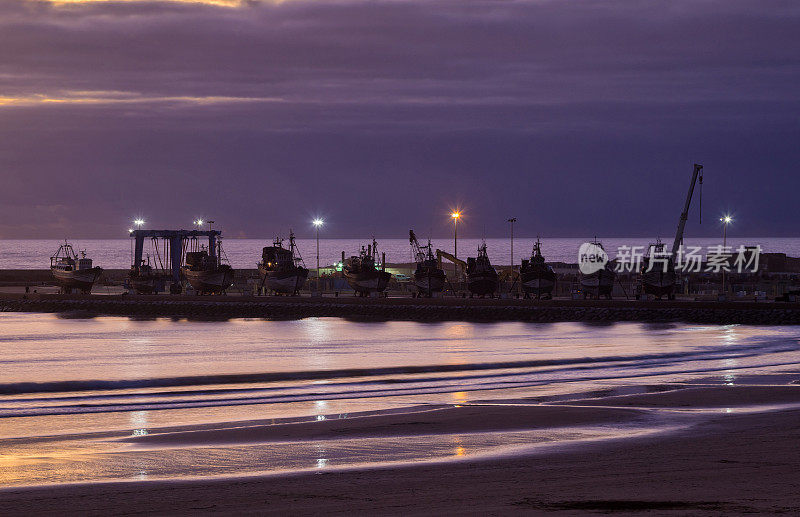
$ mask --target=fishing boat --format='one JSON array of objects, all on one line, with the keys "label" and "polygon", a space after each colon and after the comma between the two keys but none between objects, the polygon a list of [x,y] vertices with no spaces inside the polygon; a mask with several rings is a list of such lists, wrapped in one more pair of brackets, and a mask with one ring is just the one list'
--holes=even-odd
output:
[{"label": "fishing boat", "polygon": [[289,237],[289,249],[283,248],[283,239],[277,237],[273,242],[273,246],[263,247],[262,252],[262,260],[258,264],[258,269],[261,280],[261,286],[277,294],[297,295],[305,283],[309,273],[308,269],[304,267],[304,263],[296,247],[294,234],[290,230]]},{"label": "fishing boat", "polygon": [[376,265],[376,258],[378,254],[378,247],[377,242],[373,239],[372,244],[365,247],[362,247],[358,256],[352,256],[345,260],[343,255],[343,274],[348,283],[358,296],[367,296],[375,292],[380,293],[384,291],[388,285],[391,278],[391,274],[385,271],[385,261],[382,261],[380,270]]},{"label": "fishing boat", "polygon": [[[612,299],[613,284],[616,278],[616,273],[614,269],[614,265],[610,261],[605,264],[603,268],[588,274],[581,274],[579,282],[583,294],[583,298],[598,298],[603,297],[607,299]],[[596,240],[592,243],[604,251],[603,244]]]},{"label": "fishing boat", "polygon": [[556,279],[556,275],[553,269],[545,263],[545,260],[541,252],[541,245],[538,238],[533,247],[531,258],[528,260],[523,260],[520,269],[520,280],[525,299],[533,296],[537,298],[552,298],[552,292],[555,286]]},{"label": "fishing boat", "polygon": [[50,267],[54,278],[63,293],[68,294],[75,288],[85,294],[90,294],[93,285],[103,272],[102,268],[92,265],[92,259],[86,257],[86,250],[80,251],[80,258],[71,245],[66,240],[50,258]]},{"label": "fishing boat", "polygon": [[222,263],[222,254],[221,243],[217,243],[217,255],[210,254],[205,246],[201,246],[199,250],[186,252],[185,264],[181,269],[183,276],[198,294],[217,294],[224,293],[234,283],[234,272],[230,265]]},{"label": "fishing boat", "polygon": [[659,299],[665,296],[669,299],[673,299],[677,278],[673,261],[670,254],[665,251],[665,245],[658,238],[656,243],[648,245],[648,254],[643,258],[641,272],[641,281],[642,291],[645,295],[649,295]]},{"label": "fishing boat", "polygon": [[150,258],[148,254],[147,260],[142,260],[138,266],[134,265],[131,268],[128,279],[128,286],[137,294],[156,294],[165,290],[168,277],[165,273],[159,272],[152,267],[150,263]]},{"label": "fishing boat", "polygon": [[493,297],[498,288],[499,281],[499,277],[496,271],[492,266],[489,260],[485,241],[484,240],[478,250],[478,254],[476,258],[471,257],[467,259],[467,268],[466,268],[468,288],[470,292],[470,297],[477,295],[482,297],[486,296]]},{"label": "fishing boat", "polygon": [[[656,243],[649,246],[648,255],[643,262],[641,273],[641,293],[645,296],[652,296],[660,300],[664,295],[669,299],[674,299],[678,278],[675,261],[679,261],[678,253],[683,242],[684,233],[695,188],[699,184],[700,189],[699,194],[700,208],[702,204],[703,166],[695,163],[693,171],[684,205],[680,215],[675,236],[671,250],[666,254],[664,246],[659,239]],[[650,264],[658,254],[660,264],[656,264],[651,269]],[[699,220],[702,221],[702,209]],[[664,261],[666,256],[666,268]]]},{"label": "fishing boat", "polygon": [[443,291],[446,280],[446,276],[444,270],[440,267],[440,263],[434,255],[430,239],[428,240],[428,244],[424,246],[420,245],[413,230],[409,230],[409,240],[413,250],[416,263],[416,268],[413,275],[413,286],[417,291],[411,295],[416,296],[432,297],[434,293]]}]

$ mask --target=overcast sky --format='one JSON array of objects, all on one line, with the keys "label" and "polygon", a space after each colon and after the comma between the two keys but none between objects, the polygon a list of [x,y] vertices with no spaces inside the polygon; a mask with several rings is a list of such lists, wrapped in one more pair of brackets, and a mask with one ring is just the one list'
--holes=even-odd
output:
[{"label": "overcast sky", "polygon": [[744,0],[313,0],[97,1],[1,0],[0,15],[0,238],[125,237],[132,218],[142,216],[152,228],[188,227],[195,217],[213,218],[228,237],[267,238],[292,226],[300,236],[310,236],[309,219],[319,214],[327,220],[325,235],[333,237],[404,237],[411,226],[423,235],[449,235],[449,207],[464,206],[463,236],[505,236],[508,217],[516,217],[519,236],[672,236],[695,161],[704,164],[703,225],[698,227],[695,205],[688,231],[692,236],[719,234],[718,216],[730,210],[737,220],[730,234],[757,236],[798,236],[800,129],[800,4],[796,1]]}]

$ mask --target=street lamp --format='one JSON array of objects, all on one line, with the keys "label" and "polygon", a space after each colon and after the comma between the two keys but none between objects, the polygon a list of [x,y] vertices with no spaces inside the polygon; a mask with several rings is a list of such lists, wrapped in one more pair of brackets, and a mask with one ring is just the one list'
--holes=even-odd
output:
[{"label": "street lamp", "polygon": [[514,261],[513,256],[514,246],[513,248],[514,242],[514,223],[518,220],[513,217],[506,220],[510,223],[511,232],[510,235],[510,240],[511,250],[510,248],[511,256],[511,280],[513,286],[514,276]]},{"label": "street lamp", "polygon": [[[451,213],[451,217],[454,223],[454,258],[457,259],[457,223],[461,216],[461,212],[457,210]],[[458,274],[457,270],[458,266],[456,262],[454,262],[454,276],[458,281]]]},{"label": "street lamp", "polygon": [[[726,264],[727,262],[726,240],[727,234],[727,226],[733,222],[733,218],[729,215],[725,215],[719,219],[723,224],[723,252],[726,253]],[[723,295],[726,295],[726,288],[725,267],[722,270],[722,289]]]},{"label": "street lamp", "polygon": [[319,282],[320,273],[319,246],[319,231],[320,227],[324,224],[324,220],[320,218],[315,218],[312,222],[316,230],[316,256],[317,282]]},{"label": "street lamp", "polygon": [[137,218],[139,219],[134,220],[134,225],[138,226],[137,227],[137,228],[141,228],[145,222],[143,219]]}]

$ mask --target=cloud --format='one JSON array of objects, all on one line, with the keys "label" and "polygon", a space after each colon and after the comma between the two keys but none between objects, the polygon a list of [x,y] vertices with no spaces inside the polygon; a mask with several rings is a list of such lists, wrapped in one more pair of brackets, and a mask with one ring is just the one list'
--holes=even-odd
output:
[{"label": "cloud", "polygon": [[[535,223],[565,234],[582,231],[587,222],[620,233],[672,227],[691,162],[705,160],[710,177],[725,176],[708,194],[721,211],[728,201],[752,211],[750,219],[762,221],[750,231],[791,231],[777,198],[799,186],[791,175],[796,157],[800,41],[796,35],[800,9],[793,1],[703,0],[644,1],[532,0],[375,0],[199,2],[156,1],[61,2],[6,0],[0,6],[0,166],[8,178],[0,202],[22,206],[0,224],[2,234],[14,234],[30,199],[82,207],[73,221],[95,235],[112,234],[116,212],[142,208],[174,219],[200,201],[230,215],[228,224],[238,233],[265,235],[274,230],[262,226],[266,198],[272,212],[305,214],[325,205],[340,205],[339,219],[353,221],[340,234],[368,232],[373,224],[397,231],[408,225],[397,213],[436,213],[437,208],[458,197],[473,207],[473,220],[490,220],[488,231],[504,231],[503,217],[492,223],[497,206],[537,207],[537,215],[519,218],[521,231],[536,232]],[[768,203],[740,194],[745,183],[751,193],[764,188],[751,177],[758,168],[777,192]],[[624,206],[643,217],[621,221],[608,206]],[[367,225],[361,212],[379,214]],[[223,176],[223,187],[208,186]]]}]

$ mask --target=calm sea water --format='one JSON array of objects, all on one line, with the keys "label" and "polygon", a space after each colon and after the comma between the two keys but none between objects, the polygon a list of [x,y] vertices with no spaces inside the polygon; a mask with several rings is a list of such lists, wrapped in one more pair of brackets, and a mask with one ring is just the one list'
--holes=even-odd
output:
[{"label": "calm sea water", "polygon": [[[735,384],[757,375],[796,370],[800,362],[800,328],[628,323],[605,325],[584,324],[355,322],[334,318],[277,321],[241,319],[207,322],[163,319],[141,320],[120,317],[72,318],[67,315],[0,313],[0,486],[111,479],[140,479],[256,473],[461,457],[505,447],[528,447],[538,442],[598,437],[611,432],[608,427],[531,432],[406,437],[400,442],[391,437],[344,440],[298,440],[288,445],[256,443],[148,449],[131,445],[126,439],[151,433],[156,429],[224,425],[240,427],[289,419],[318,420],[348,418],[365,412],[406,411],[495,400],[547,400],[597,393],[633,393],[676,382]],[[613,432],[636,433],[631,427]]]},{"label": "calm sea water", "polygon": [[[0,269],[41,269],[49,267],[49,258],[57,249],[60,242],[56,240],[0,240]],[[76,239],[71,242],[76,249],[85,249],[89,257],[94,259],[96,265],[109,269],[123,269],[131,266],[131,241],[126,239],[112,240],[96,240]],[[261,256],[261,248],[272,243],[263,240],[247,239],[224,239],[223,248],[233,267],[243,269],[255,268]],[[791,256],[800,256],[800,238],[728,238],[728,244],[734,247],[760,245],[765,252],[784,252]],[[357,253],[361,246],[372,243],[370,239],[320,239],[320,261],[323,266],[339,261],[343,250],[349,256]],[[554,238],[542,240],[543,253],[548,261],[577,262],[577,252],[581,243],[592,239]],[[411,250],[407,239],[383,239],[378,241],[379,250],[386,253],[387,263],[411,262]],[[486,239],[489,256],[493,263],[500,265],[510,264],[511,254],[510,239]],[[645,238],[615,238],[601,240],[612,257],[620,246],[645,246],[653,241]],[[297,244],[307,266],[314,267],[316,263],[316,241],[312,239],[298,239]],[[530,254],[535,238],[517,238],[514,242],[515,263],[519,263],[522,257]],[[481,241],[476,239],[458,239],[458,257],[474,256]],[[686,239],[685,245],[707,247],[721,244],[721,239]],[[434,247],[453,252],[453,239],[440,239],[433,241]],[[148,241],[144,251],[155,259],[156,253]]]}]

